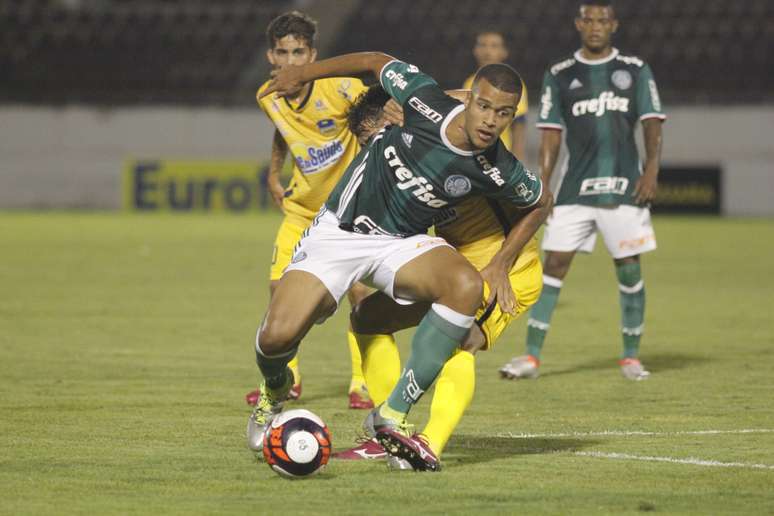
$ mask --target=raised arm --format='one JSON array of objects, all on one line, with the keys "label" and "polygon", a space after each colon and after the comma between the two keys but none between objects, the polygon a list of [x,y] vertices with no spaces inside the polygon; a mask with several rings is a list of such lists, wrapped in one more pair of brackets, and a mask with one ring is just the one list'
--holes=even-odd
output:
[{"label": "raised arm", "polygon": [[297,91],[304,84],[319,79],[330,77],[371,75],[378,79],[382,68],[395,58],[380,52],[359,52],[340,56],[315,62],[300,66],[287,66],[272,72],[273,78],[269,85],[259,97],[262,98],[275,92],[278,96],[283,96],[290,92]]}]

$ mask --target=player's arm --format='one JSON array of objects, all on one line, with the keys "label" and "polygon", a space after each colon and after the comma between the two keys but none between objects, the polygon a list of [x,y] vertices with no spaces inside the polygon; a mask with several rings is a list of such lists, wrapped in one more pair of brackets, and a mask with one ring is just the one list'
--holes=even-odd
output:
[{"label": "player's arm", "polygon": [[515,115],[514,119],[510,126],[511,132],[511,138],[510,147],[513,153],[520,161],[524,162],[526,155],[526,117],[528,110],[528,94],[525,83],[522,80],[522,93]]},{"label": "player's arm", "polygon": [[279,96],[283,96],[291,92],[297,91],[305,84],[314,80],[331,77],[350,76],[370,76],[379,78],[381,71],[385,65],[394,60],[391,56],[378,52],[360,52],[335,57],[318,61],[300,66],[286,66],[278,70],[271,71],[273,78],[268,87],[261,93],[260,99],[274,92]]},{"label": "player's arm", "polygon": [[662,120],[655,118],[650,118],[642,121],[644,138],[646,158],[643,174],[638,180],[635,186],[634,193],[636,204],[646,204],[655,199],[657,189],[662,143]]},{"label": "player's arm", "polygon": [[482,277],[490,287],[490,294],[487,305],[496,299],[503,312],[515,315],[516,301],[509,279],[509,272],[524,247],[530,240],[545,221],[553,208],[553,196],[548,188],[543,187],[539,199],[529,210],[511,229],[499,250],[488,264],[481,271]]},{"label": "player's arm", "polygon": [[646,157],[643,174],[638,180],[633,191],[636,204],[646,204],[652,201],[656,195],[662,143],[662,124],[666,117],[663,111],[655,80],[649,66],[645,64],[640,71],[637,78],[636,100],[639,117],[642,123]]},{"label": "player's arm", "polygon": [[525,157],[526,137],[526,123],[525,116],[516,117],[511,125],[511,146],[512,152],[520,161],[524,161]]},{"label": "player's arm", "polygon": [[[384,117],[388,124],[403,126],[403,109],[401,105],[393,99],[390,99],[385,105],[383,109]],[[445,90],[445,93],[449,96],[459,101],[464,103],[467,101],[471,91],[467,89],[455,89],[453,90]]]},{"label": "player's arm", "polygon": [[562,134],[561,130],[551,129],[543,129],[541,132],[541,143],[539,153],[539,169],[542,180],[545,185],[549,185],[560,151],[562,140]]},{"label": "player's arm", "polygon": [[267,180],[268,189],[276,205],[282,210],[283,206],[284,188],[281,182],[280,177],[286,158],[288,151],[288,146],[281,134],[275,129],[273,137],[270,162]]}]

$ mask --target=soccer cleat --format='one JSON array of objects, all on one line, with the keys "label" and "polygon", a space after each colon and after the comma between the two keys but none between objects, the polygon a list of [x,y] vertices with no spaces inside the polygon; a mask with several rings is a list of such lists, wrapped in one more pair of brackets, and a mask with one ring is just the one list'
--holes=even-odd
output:
[{"label": "soccer cleat", "polygon": [[334,458],[346,460],[360,460],[383,459],[388,456],[384,449],[373,437],[369,439],[363,439],[356,447],[333,454]]},{"label": "soccer cleat", "polygon": [[384,417],[380,413],[380,406],[372,409],[366,417],[363,423],[363,432],[368,438],[372,438],[376,437],[377,433],[380,429],[388,428],[396,430],[403,433],[408,436],[412,433],[413,425],[406,424],[405,420],[400,421]]},{"label": "soccer cleat", "polygon": [[627,379],[635,381],[640,381],[648,379],[650,375],[649,371],[645,370],[643,366],[639,360],[635,358],[626,358],[619,360],[619,366],[620,366],[622,375]]},{"label": "soccer cleat", "polygon": [[349,409],[373,409],[374,405],[364,385],[359,389],[354,389],[349,392]]},{"label": "soccer cleat", "polygon": [[424,435],[415,433],[409,436],[396,429],[386,427],[377,431],[377,439],[389,455],[406,461],[414,471],[440,471],[440,463],[437,457],[430,447]]},{"label": "soccer cleat", "polygon": [[[291,400],[294,401],[299,399],[301,395],[302,389],[302,385],[300,381],[298,383],[294,384],[288,393],[287,400]],[[247,404],[254,407],[261,395],[261,389],[259,388],[246,394],[245,399]]]},{"label": "soccer cleat", "polygon": [[505,379],[533,379],[538,377],[539,375],[538,369],[540,362],[537,358],[531,355],[526,355],[513,358],[499,369],[501,377]]},{"label": "soccer cleat", "polygon": [[246,431],[247,442],[248,448],[256,452],[260,452],[263,448],[263,441],[264,435],[273,418],[282,411],[284,400],[287,399],[287,393],[291,387],[290,383],[284,388],[279,389],[278,392],[272,395],[265,387],[265,382],[262,382],[261,387],[262,394],[259,398],[248,420]]}]

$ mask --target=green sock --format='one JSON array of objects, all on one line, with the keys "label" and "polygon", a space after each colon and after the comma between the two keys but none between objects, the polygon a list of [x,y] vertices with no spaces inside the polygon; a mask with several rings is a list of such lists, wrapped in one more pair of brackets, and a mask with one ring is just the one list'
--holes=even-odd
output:
[{"label": "green sock", "polygon": [[402,374],[387,401],[389,408],[405,415],[432,384],[448,359],[465,338],[473,321],[473,317],[460,314],[442,305],[434,304],[419,324],[412,342],[412,350]]},{"label": "green sock", "polygon": [[544,284],[540,297],[531,310],[528,322],[527,337],[527,353],[539,359],[545,338],[550,325],[551,317],[557,303],[563,281],[550,276],[543,275],[543,280]]},{"label": "green sock", "polygon": [[263,355],[259,348],[257,341],[256,343],[256,362],[263,376],[268,389],[279,389],[285,386],[287,382],[288,375],[292,375],[292,371],[286,366],[298,352],[298,344],[289,352],[281,355],[271,357]]},{"label": "green sock", "polygon": [[643,330],[645,303],[645,293],[644,284],[641,278],[641,268],[639,262],[616,265],[616,272],[619,284],[623,343],[623,358],[634,358],[638,357],[640,340]]}]

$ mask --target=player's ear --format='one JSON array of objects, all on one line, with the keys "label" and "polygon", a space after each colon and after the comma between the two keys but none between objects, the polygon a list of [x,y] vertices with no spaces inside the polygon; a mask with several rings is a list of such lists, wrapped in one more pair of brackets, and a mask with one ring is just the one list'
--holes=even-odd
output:
[{"label": "player's ear", "polygon": [[616,33],[619,25],[617,19],[614,19],[612,23],[612,29],[611,33],[613,34]]},{"label": "player's ear", "polygon": [[316,60],[317,54],[317,49],[315,48],[311,48],[310,53],[310,62],[314,62]]},{"label": "player's ear", "polygon": [[269,49],[266,51],[266,55],[267,59],[272,66],[276,66],[276,63],[274,57],[273,49]]}]

